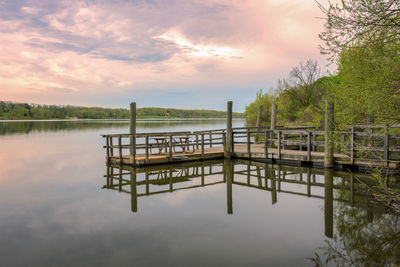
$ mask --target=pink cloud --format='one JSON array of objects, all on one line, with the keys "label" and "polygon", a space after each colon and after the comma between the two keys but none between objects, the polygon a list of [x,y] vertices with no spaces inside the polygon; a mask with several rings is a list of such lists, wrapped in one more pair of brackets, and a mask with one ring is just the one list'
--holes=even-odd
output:
[{"label": "pink cloud", "polygon": [[309,58],[318,59],[324,66],[324,58],[319,54],[317,37],[324,23],[315,18],[321,14],[313,1],[211,1],[175,1],[153,4],[142,2],[138,5],[123,1],[114,3],[100,1],[92,4],[66,2],[50,9],[42,4],[21,5],[20,13],[7,16],[0,14],[0,62],[0,95],[3,100],[64,104],[94,104],[90,96],[101,95],[105,97],[129,91],[133,92],[150,93],[158,90],[169,91],[184,90],[189,91],[193,88],[215,88],[222,91],[240,87],[250,88],[264,84],[264,88],[270,87],[278,79],[286,76],[292,67],[300,61]]}]

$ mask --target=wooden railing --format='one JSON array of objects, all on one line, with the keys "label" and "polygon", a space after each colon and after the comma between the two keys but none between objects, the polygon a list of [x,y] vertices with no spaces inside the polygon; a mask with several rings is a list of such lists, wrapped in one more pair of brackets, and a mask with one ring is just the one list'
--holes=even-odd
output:
[{"label": "wooden railing", "polygon": [[[172,162],[173,155],[179,153],[192,153],[199,149],[201,154],[204,157],[205,150],[214,147],[223,147],[225,144],[225,140],[226,132],[219,130],[213,130],[211,131],[198,131],[193,133],[188,131],[176,132],[141,133],[135,135],[127,134],[114,134],[102,135],[106,140],[106,144],[104,147],[106,150],[107,158],[114,157],[118,157],[122,163],[123,156],[132,156],[134,163],[138,154],[145,154],[145,162],[148,162],[150,155],[168,155],[168,156]],[[125,152],[129,150],[129,154]]]},{"label": "wooden railing", "polygon": [[[311,152],[324,152],[325,142],[325,131],[293,130],[270,130],[251,127],[245,128],[234,129],[233,134],[233,152],[235,152],[235,145],[242,144],[246,144],[246,153],[250,156],[252,152],[252,145],[264,143],[264,150],[265,158],[268,158],[269,153],[268,148],[277,148],[277,156],[280,160],[282,150],[307,151],[307,161],[311,161]],[[346,155],[350,158],[349,164],[353,164],[356,159],[365,161],[372,160],[384,161],[386,165],[391,161],[400,161],[400,135],[396,134],[389,134],[387,129],[382,133],[372,133],[356,132],[354,126],[350,132],[336,131],[334,134],[335,141],[334,152]]]},{"label": "wooden railing", "polygon": [[[125,156],[133,157],[134,162],[138,154],[145,156],[145,164],[149,161],[150,155],[161,154],[168,157],[171,162],[176,154],[200,152],[202,159],[206,151],[210,151],[214,148],[222,148],[225,152],[226,138],[226,129],[215,129],[214,130],[198,131],[165,132],[129,134],[113,134],[103,135],[106,140],[106,147],[107,158],[116,157],[121,161]],[[232,153],[236,153],[234,148],[240,145],[243,153],[243,144],[249,159],[252,155],[252,149],[264,149],[264,159],[271,157],[270,149],[274,149],[274,158],[281,159],[282,151],[306,151],[306,161],[312,161],[313,152],[324,152],[325,140],[325,131],[314,131],[311,127],[283,128],[271,130],[266,127],[238,127],[233,129],[232,138]],[[389,127],[382,127],[380,132],[372,132],[356,131],[358,125],[347,131],[335,131],[334,136],[335,141],[334,152],[347,156],[349,164],[354,164],[356,160],[385,162],[386,166],[392,161],[400,162],[400,135],[396,133],[390,133]]]}]

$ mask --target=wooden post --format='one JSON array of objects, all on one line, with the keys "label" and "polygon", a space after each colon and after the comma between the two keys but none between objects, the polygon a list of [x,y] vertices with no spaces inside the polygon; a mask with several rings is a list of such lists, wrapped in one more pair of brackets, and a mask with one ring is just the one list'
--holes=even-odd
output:
[{"label": "wooden post", "polygon": [[113,157],[114,155],[113,139],[114,138],[110,136],[110,156]]},{"label": "wooden post", "polygon": [[230,159],[232,156],[233,140],[232,121],[232,101],[228,101],[227,104],[227,118],[226,137],[225,156],[225,158]]},{"label": "wooden post", "polygon": [[309,161],[310,163],[311,159],[311,132],[308,132],[307,135],[307,161]]},{"label": "wooden post", "polygon": [[106,149],[107,157],[107,161],[108,163],[110,159],[110,155],[109,140],[109,136],[106,136]]},{"label": "wooden post", "polygon": [[247,129],[247,149],[248,157],[250,158],[251,149],[250,136],[250,131],[251,130]]},{"label": "wooden post", "polygon": [[212,134],[210,130],[209,135],[209,146],[211,149],[212,145]]},{"label": "wooden post", "polygon": [[199,141],[198,134],[196,134],[196,149],[199,149]]},{"label": "wooden post", "polygon": [[204,158],[204,140],[205,142],[204,137],[204,133],[201,133],[201,158]]},{"label": "wooden post", "polygon": [[122,164],[122,145],[121,136],[119,136],[118,139],[119,156],[120,164]]},{"label": "wooden post", "polygon": [[149,137],[147,134],[145,137],[145,161],[147,165],[149,162]]},{"label": "wooden post", "polygon": [[303,149],[302,140],[303,142],[303,135],[301,132],[299,135],[300,142],[299,149],[301,152]]},{"label": "wooden post", "polygon": [[268,138],[268,130],[265,131],[264,142],[264,148],[265,158],[269,159],[268,158],[268,145],[269,147]]},{"label": "wooden post", "polygon": [[136,151],[136,111],[136,102],[132,102],[130,105],[130,135],[131,133],[130,139],[130,143],[131,145],[130,150],[130,154],[131,154],[133,158],[133,162],[135,163]]},{"label": "wooden post", "polygon": [[[257,131],[259,131],[259,127],[261,127],[261,122],[262,110],[262,106],[260,106],[258,110],[257,119],[256,123]],[[254,139],[255,143],[257,143],[259,142],[259,133],[256,133],[255,140]]]},{"label": "wooden post", "polygon": [[223,151],[226,151],[226,134],[224,131],[222,134]]},{"label": "wooden post", "polygon": [[278,144],[277,149],[278,159],[281,159],[281,131],[278,131]]},{"label": "wooden post", "polygon": [[[315,144],[316,138],[316,134],[313,134],[312,137],[312,143]],[[314,145],[312,149],[315,153],[317,147]]]},{"label": "wooden post", "polygon": [[171,134],[169,134],[169,161],[172,162],[173,156],[173,139]]},{"label": "wooden post", "polygon": [[355,126],[351,127],[351,131],[350,148],[350,152],[351,164],[354,165],[354,150],[355,134],[355,127],[353,127]]},{"label": "wooden post", "polygon": [[327,168],[332,168],[334,165],[334,133],[335,129],[334,122],[334,105],[333,100],[331,96],[329,96],[326,100],[325,122],[325,137],[324,158],[324,167]]},{"label": "wooden post", "polygon": [[271,112],[271,124],[270,126],[271,130],[275,130],[276,126],[276,122],[277,110],[277,105],[274,103],[272,103]]}]

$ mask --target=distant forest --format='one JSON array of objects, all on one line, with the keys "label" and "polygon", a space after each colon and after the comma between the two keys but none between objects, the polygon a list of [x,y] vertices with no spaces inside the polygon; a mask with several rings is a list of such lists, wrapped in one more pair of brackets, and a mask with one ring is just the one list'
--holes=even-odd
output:
[{"label": "distant forest", "polygon": [[[40,119],[118,119],[129,119],[130,115],[129,109],[123,109],[94,107],[64,106],[31,104],[0,101],[0,120],[27,120],[31,119],[35,120]],[[208,110],[190,110],[166,108],[146,107],[146,108],[137,108],[137,117],[140,118],[222,118],[226,117],[226,112],[222,111]],[[233,118],[243,118],[245,114],[239,113],[233,113]]]}]

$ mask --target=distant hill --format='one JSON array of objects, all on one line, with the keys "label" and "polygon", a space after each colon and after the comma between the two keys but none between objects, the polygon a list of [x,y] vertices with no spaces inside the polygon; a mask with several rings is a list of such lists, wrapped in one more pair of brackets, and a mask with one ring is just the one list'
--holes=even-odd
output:
[{"label": "distant hill", "polygon": [[[129,119],[130,115],[129,109],[113,108],[89,107],[71,106],[43,105],[0,101],[0,120],[42,119]],[[149,107],[137,109],[137,117],[140,118],[226,118],[226,112],[213,110],[191,110],[167,108]],[[233,113],[233,118],[244,118],[244,113]]]}]

